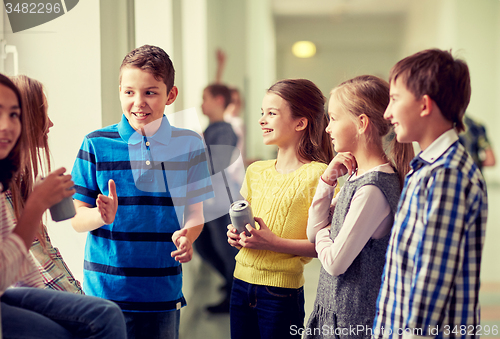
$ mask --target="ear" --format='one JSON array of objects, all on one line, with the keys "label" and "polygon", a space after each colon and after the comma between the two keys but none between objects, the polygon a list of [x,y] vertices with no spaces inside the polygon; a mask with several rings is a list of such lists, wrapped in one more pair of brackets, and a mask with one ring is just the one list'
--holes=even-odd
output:
[{"label": "ear", "polygon": [[420,98],[421,110],[420,116],[423,117],[429,116],[432,111],[434,108],[435,103],[434,102],[428,95],[423,95],[421,99]]},{"label": "ear", "polygon": [[370,121],[368,117],[364,114],[361,114],[358,118],[359,123],[358,124],[358,132],[359,134],[363,134],[367,131],[369,124],[370,126]]},{"label": "ear", "polygon": [[296,124],[295,130],[298,132],[303,130],[307,127],[308,123],[308,122],[307,118],[303,117],[299,119],[298,120]]},{"label": "ear", "polygon": [[168,93],[166,105],[168,105],[172,104],[175,100],[178,94],[178,88],[175,86],[173,86],[169,93]]}]

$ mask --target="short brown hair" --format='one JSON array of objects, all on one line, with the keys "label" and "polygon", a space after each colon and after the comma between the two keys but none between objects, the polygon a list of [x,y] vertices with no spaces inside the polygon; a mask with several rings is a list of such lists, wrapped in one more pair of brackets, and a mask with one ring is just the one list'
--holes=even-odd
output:
[{"label": "short brown hair", "polygon": [[437,49],[429,49],[414,54],[399,61],[390,71],[389,79],[391,83],[400,77],[406,87],[416,98],[420,98],[424,95],[428,95],[431,99],[435,101],[441,112],[446,119],[454,123],[456,129],[459,133],[464,130],[463,117],[470,100],[471,90],[469,70],[467,65],[464,61],[454,58],[450,51],[445,51]]},{"label": "short brown hair", "polygon": [[216,84],[211,84],[206,87],[205,90],[209,91],[210,93],[213,97],[222,96],[224,100],[224,108],[228,108],[227,107],[231,102],[231,90],[226,86],[222,84],[218,84],[214,83]]},{"label": "short brown hair", "polygon": [[128,53],[123,60],[120,69],[120,83],[121,81],[121,70],[125,67],[136,67],[144,71],[151,73],[157,81],[163,81],[167,88],[167,92],[168,94],[174,85],[175,71],[173,64],[168,54],[164,50],[159,47],[148,45],[144,45],[137,48]]}]

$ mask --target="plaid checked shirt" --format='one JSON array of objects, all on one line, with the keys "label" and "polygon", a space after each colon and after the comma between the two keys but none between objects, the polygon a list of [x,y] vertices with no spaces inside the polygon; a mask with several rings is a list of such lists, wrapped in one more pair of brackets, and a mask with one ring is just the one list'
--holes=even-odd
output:
[{"label": "plaid checked shirt", "polygon": [[447,337],[469,338],[480,332],[479,298],[481,253],[484,241],[487,213],[487,199],[485,183],[476,165],[460,143],[455,130],[448,130],[410,162],[412,169],[407,176],[395,220],[387,253],[381,288],[379,294],[373,332],[375,338],[408,338],[425,336],[442,338]]}]

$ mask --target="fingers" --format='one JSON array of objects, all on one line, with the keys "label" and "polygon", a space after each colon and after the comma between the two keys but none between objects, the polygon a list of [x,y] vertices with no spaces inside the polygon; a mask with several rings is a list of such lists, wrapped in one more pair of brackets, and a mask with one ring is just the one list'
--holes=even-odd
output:
[{"label": "fingers", "polygon": [[116,189],[116,185],[113,179],[110,179],[108,182],[108,196],[111,198],[113,198],[117,196]]}]

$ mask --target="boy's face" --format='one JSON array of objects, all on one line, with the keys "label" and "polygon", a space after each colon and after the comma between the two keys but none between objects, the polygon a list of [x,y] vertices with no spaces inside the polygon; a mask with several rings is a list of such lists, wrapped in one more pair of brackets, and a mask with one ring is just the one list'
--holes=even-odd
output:
[{"label": "boy's face", "polygon": [[389,120],[394,127],[394,129],[398,142],[403,143],[409,143],[415,141],[419,141],[423,130],[425,129],[425,126],[421,126],[423,122],[420,114],[422,111],[422,100],[418,100],[406,87],[404,83],[400,79],[396,79],[396,81],[392,81],[390,85],[390,102],[384,114],[384,118]]},{"label": "boy's face", "polygon": [[177,95],[177,90],[174,86],[168,94],[165,82],[156,80],[152,74],[135,67],[126,67],[121,70],[120,98],[122,109],[130,124],[135,130],[139,130],[143,128],[148,124],[162,117],[164,112],[165,106],[174,102]]},{"label": "boy's face", "polygon": [[220,111],[222,107],[220,103],[219,97],[216,97],[211,94],[209,90],[205,89],[203,92],[203,96],[202,99],[203,101],[201,106],[203,114],[209,117],[213,116],[215,112]]}]

